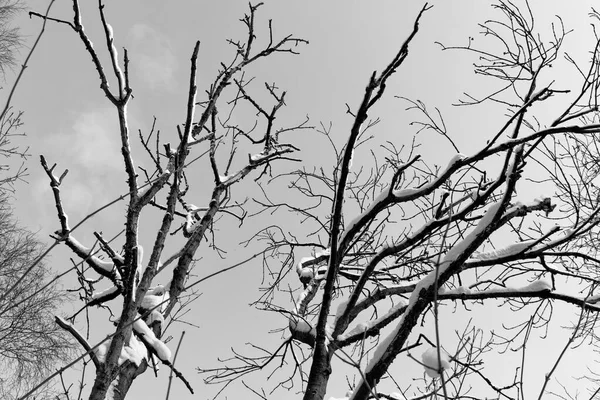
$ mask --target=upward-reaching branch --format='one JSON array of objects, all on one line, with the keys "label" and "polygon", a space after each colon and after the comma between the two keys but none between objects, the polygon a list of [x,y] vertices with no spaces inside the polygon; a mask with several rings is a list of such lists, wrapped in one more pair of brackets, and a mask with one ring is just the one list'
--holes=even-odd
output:
[{"label": "upward-reaching branch", "polygon": [[316,337],[315,352],[304,400],[320,400],[324,398],[325,394],[326,383],[331,370],[329,365],[330,359],[329,350],[326,345],[326,328],[332,297],[335,282],[344,250],[339,248],[340,227],[342,219],[342,206],[344,202],[344,194],[349,171],[349,166],[357,139],[370,110],[382,96],[386,87],[387,80],[400,66],[408,54],[408,48],[409,44],[416,34],[419,28],[419,22],[422,15],[429,8],[426,3],[417,16],[411,33],[387,68],[378,77],[374,71],[368,84],[362,101],[355,115],[353,124],[346,144],[336,188],[333,206],[330,232],[331,236],[329,240],[330,253],[322,303],[316,328]]}]

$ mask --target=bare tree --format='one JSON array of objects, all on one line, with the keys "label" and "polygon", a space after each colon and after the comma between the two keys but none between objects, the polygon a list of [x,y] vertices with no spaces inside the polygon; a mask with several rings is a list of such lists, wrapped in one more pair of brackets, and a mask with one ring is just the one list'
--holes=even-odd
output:
[{"label": "bare tree", "polygon": [[0,70],[4,76],[7,68],[13,67],[16,63],[16,51],[22,44],[22,39],[17,28],[10,25],[15,15],[23,9],[21,1],[17,0],[1,0],[0,5]]},{"label": "bare tree", "polygon": [[[8,164],[4,164],[4,160],[16,157],[24,159],[28,150],[12,144],[11,139],[15,136],[23,136],[18,130],[21,125],[22,112],[16,112],[10,108],[10,103],[11,95],[7,95],[6,104],[0,116],[0,154],[3,158],[3,162],[0,166],[0,185],[3,191],[12,188],[12,183],[22,178],[26,171],[22,162],[20,167],[11,169]],[[18,28],[10,26],[14,16],[23,9],[20,1],[10,0],[2,0],[0,3],[0,73],[5,80],[6,70],[14,67],[16,63],[16,51],[22,44],[22,40]],[[15,86],[19,82],[15,82]]]},{"label": "bare tree", "polygon": [[[597,239],[600,207],[597,182],[600,132],[597,91],[600,85],[600,41],[595,29],[599,15],[591,11],[593,41],[587,61],[576,60],[562,49],[568,32],[559,17],[551,27],[549,37],[538,31],[530,4],[502,1],[494,6],[498,17],[481,24],[484,39],[456,47],[441,46],[443,50],[460,50],[476,56],[475,73],[495,82],[499,89],[481,96],[469,95],[458,104],[476,107],[485,102],[499,107],[506,117],[500,125],[477,128],[489,141],[475,153],[461,154],[439,110],[432,111],[421,101],[398,98],[415,119],[413,126],[436,133],[454,154],[442,168],[419,154],[418,142],[382,144],[373,154],[372,167],[352,165],[353,153],[367,146],[378,119],[372,116],[394,74],[400,73],[422,19],[427,18],[427,5],[417,14],[412,31],[388,65],[380,72],[373,72],[357,108],[347,107],[353,123],[343,147],[336,147],[325,124],[320,131],[333,148],[333,165],[299,170],[291,174],[293,195],[288,193],[281,201],[265,187],[266,198],[260,201],[266,213],[290,213],[304,225],[297,233],[284,226],[268,226],[253,238],[270,243],[265,252],[265,275],[273,279],[257,306],[286,316],[288,334],[276,349],[254,348],[261,353],[244,355],[237,350],[233,358],[217,368],[202,369],[209,382],[227,385],[251,372],[272,368],[269,378],[287,363],[293,367],[272,387],[251,390],[263,398],[279,387],[304,392],[304,400],[324,399],[331,374],[349,374],[347,399],[438,398],[524,398],[526,347],[535,332],[545,332],[556,317],[563,326],[573,322],[571,336],[539,388],[539,399],[548,393],[548,385],[565,352],[594,338],[599,315]],[[521,353],[507,382],[490,374],[482,363],[488,353],[502,354],[509,349]],[[492,332],[479,329],[474,305],[511,310],[511,316]],[[571,80],[556,82],[551,67],[563,64],[572,72]],[[439,332],[444,315],[456,315],[444,331],[457,329],[452,338]],[[394,361],[403,361],[399,374],[407,379],[395,381],[389,371]],[[300,287],[291,291],[286,275],[295,271]],[[550,192],[555,194],[527,200],[522,193]],[[552,313],[559,302],[570,305],[570,313]],[[291,305],[279,295],[279,291],[295,296]],[[592,381],[590,395],[594,398],[598,384]],[[422,358],[412,355],[415,347],[423,350]],[[276,178],[274,183],[291,178],[287,173]],[[313,255],[297,259],[311,247]]]},{"label": "bare tree", "polygon": [[[55,324],[52,316],[66,299],[66,293],[56,286],[57,279],[51,279],[51,273],[43,263],[36,268],[17,284],[8,296],[2,296],[0,303],[0,385],[0,395],[5,399],[17,398],[22,393],[53,370],[55,363],[65,358],[69,353],[70,344],[64,332]],[[7,293],[22,276],[23,272],[39,257],[43,244],[37,240],[34,234],[17,225],[12,219],[12,211],[6,195],[1,195],[0,200],[0,292]]]},{"label": "bare tree", "polygon": [[[67,335],[55,324],[53,316],[67,298],[67,293],[57,286],[57,279],[41,260],[43,245],[34,234],[15,221],[10,201],[16,192],[14,183],[23,179],[26,174],[25,161],[28,155],[27,148],[13,141],[16,136],[24,136],[20,129],[23,112],[13,110],[11,100],[31,56],[43,34],[43,27],[34,44],[28,52],[19,72],[5,94],[4,107],[0,115],[0,155],[3,159],[0,168],[0,396],[5,399],[15,399],[34,386],[53,370],[55,363],[66,358],[70,354],[71,344]],[[16,65],[17,51],[22,45],[22,39],[17,28],[11,27],[12,20],[22,9],[21,1],[3,0],[0,4],[0,72],[4,78],[7,71]],[[38,398],[54,397],[55,393],[51,387],[46,386],[38,394]]]},{"label": "bare tree", "polygon": [[[26,135],[21,131],[23,111],[18,111],[13,108],[12,101],[15,93],[28,66],[29,61],[45,32],[46,21],[44,21],[38,35],[28,51],[8,92],[3,100],[4,104],[0,114],[0,156],[2,160],[0,166],[0,191],[4,193],[14,190],[13,184],[18,181],[22,181],[27,175],[27,170],[25,166],[25,160],[28,156],[28,148],[14,143],[15,137],[22,137]],[[24,44],[20,35],[19,29],[10,25],[17,12],[23,11],[23,6],[21,0],[0,0],[0,73],[5,80],[7,69],[15,68],[17,50]],[[45,15],[49,14],[55,0],[49,0]],[[20,165],[16,166],[9,163],[10,159],[20,159]]]},{"label": "bare tree", "polygon": [[[241,224],[246,216],[243,200],[235,197],[235,188],[244,178],[258,170],[257,179],[269,172],[274,161],[287,160],[296,148],[286,141],[291,132],[307,128],[307,118],[292,126],[278,126],[275,122],[276,113],[285,105],[285,93],[272,84],[265,84],[262,97],[253,95],[254,88],[244,72],[247,67],[279,53],[294,54],[304,40],[290,35],[278,37],[272,24],[268,24],[269,38],[258,38],[255,28],[258,5],[250,5],[249,11],[241,20],[247,30],[247,36],[240,41],[228,40],[234,51],[231,60],[223,64],[202,98],[198,99],[196,83],[196,64],[200,46],[196,43],[191,56],[187,107],[181,113],[185,120],[172,134],[162,135],[154,123],[150,132],[138,134],[148,162],[135,159],[127,110],[133,90],[130,84],[128,51],[124,49],[123,58],[119,58],[116,41],[102,1],[98,1],[99,21],[105,34],[102,38],[108,50],[108,60],[102,61],[84,27],[79,0],[73,0],[73,17],[68,19],[53,18],[34,12],[30,14],[72,29],[91,58],[98,75],[101,89],[116,111],[126,183],[126,193],[120,199],[127,199],[124,235],[120,249],[96,231],[97,242],[88,248],[76,239],[74,231],[82,224],[70,225],[60,195],[61,186],[68,185],[67,172],[55,175],[56,165],[50,166],[42,156],[41,161],[50,181],[60,225],[53,238],[69,247],[87,267],[78,269],[80,285],[78,289],[84,303],[80,311],[66,318],[57,317],[56,322],[80,343],[85,353],[65,368],[84,358],[94,363],[96,375],[89,399],[125,398],[133,381],[148,369],[164,363],[193,392],[183,373],[175,369],[171,361],[171,351],[161,339],[170,323],[178,318],[178,312],[189,303],[194,283],[185,285],[197,251],[202,242],[219,252],[213,233],[213,226],[221,217],[237,219]],[[92,306],[115,307],[106,303],[118,297],[122,298],[122,308],[110,310],[118,316],[116,326],[102,343],[92,344],[77,326]],[[212,188],[202,187],[203,193],[195,195],[193,180],[188,178],[188,169],[199,161],[206,160],[212,179]],[[140,219],[155,216],[160,213],[155,239],[149,251],[143,252],[138,231]],[[245,106],[257,111],[257,121],[248,128],[233,122],[236,109]],[[157,273],[167,270],[171,273],[170,282],[164,286],[153,283]],[[179,247],[174,253],[165,255],[163,251],[168,243]],[[107,284],[108,290],[96,289]],[[66,387],[64,396],[71,395]],[[207,188],[211,194],[205,199]]]}]

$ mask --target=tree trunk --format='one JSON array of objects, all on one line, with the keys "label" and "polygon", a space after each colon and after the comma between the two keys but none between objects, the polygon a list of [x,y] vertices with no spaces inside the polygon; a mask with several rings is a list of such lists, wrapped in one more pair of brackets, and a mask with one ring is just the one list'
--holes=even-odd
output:
[{"label": "tree trunk", "polygon": [[89,400],[104,400],[105,398],[111,383],[111,380],[109,374],[105,373],[104,368],[97,371],[95,380],[90,395]]},{"label": "tree trunk", "polygon": [[135,378],[146,371],[148,364],[145,358],[143,359],[139,367],[130,361],[125,361],[122,365],[118,367],[118,371],[117,376],[113,379],[107,374],[101,371],[97,373],[95,382],[90,395],[89,400],[103,400],[107,399],[116,400],[124,400]]},{"label": "tree trunk", "polygon": [[113,400],[124,400],[132,383],[135,378],[146,370],[148,364],[144,358],[141,363],[139,367],[133,363],[128,361],[126,367],[121,369],[116,380],[114,384],[114,393]]},{"label": "tree trunk", "polygon": [[317,343],[315,349],[315,353],[313,357],[313,364],[311,368],[307,389],[304,396],[304,400],[323,400],[325,396],[329,378],[332,372],[329,353],[327,347],[324,343]]}]

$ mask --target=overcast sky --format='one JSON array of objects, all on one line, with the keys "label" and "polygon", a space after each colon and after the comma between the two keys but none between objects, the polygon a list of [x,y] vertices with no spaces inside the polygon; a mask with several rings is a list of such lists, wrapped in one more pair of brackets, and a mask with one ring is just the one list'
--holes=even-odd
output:
[{"label": "overcast sky", "polygon": [[[50,23],[15,98],[14,106],[25,111],[26,145],[30,146],[28,185],[19,185],[14,209],[22,222],[45,238],[59,227],[48,181],[37,161],[40,154],[70,173],[62,187],[64,206],[73,223],[126,190],[115,112],[100,89],[96,71],[76,34],[64,25]],[[287,107],[280,116],[282,124],[300,122],[308,114],[313,125],[333,123],[334,140],[342,147],[351,122],[345,103],[356,108],[372,70],[382,71],[408,34],[423,1],[351,1],[345,0],[311,1],[269,0],[257,13],[258,43],[264,43],[268,18],[273,20],[274,34],[279,37],[291,33],[310,42],[308,46],[298,46],[299,55],[278,54],[251,69],[258,82],[274,82],[287,92]],[[234,51],[225,39],[243,39],[244,27],[238,20],[247,10],[247,1],[180,1],[133,0],[106,4],[106,15],[114,30],[117,48],[128,48],[134,97],[129,106],[131,133],[148,132],[155,115],[158,127],[167,138],[176,135],[175,125],[184,122],[190,57],[196,39],[201,41],[198,74],[199,94],[208,88],[221,61],[231,60]],[[406,104],[392,96],[397,95],[421,100],[443,112],[451,134],[462,152],[468,155],[487,139],[486,131],[498,118],[484,111],[452,107],[465,91],[482,95],[490,83],[473,75],[471,65],[474,60],[466,54],[443,52],[437,42],[452,45],[466,44],[469,36],[480,42],[478,23],[496,16],[488,1],[472,0],[430,2],[434,7],[423,16],[419,33],[411,45],[409,57],[387,89],[387,98],[375,111],[384,121],[374,129],[379,144],[389,139],[399,145],[409,143],[416,129],[407,124],[416,117],[405,111]],[[257,298],[262,269],[259,261],[243,269],[212,280],[199,290],[203,293],[187,319],[199,327],[177,326],[168,331],[176,339],[169,344],[173,349],[182,329],[187,331],[182,354],[176,363],[200,395],[191,396],[177,380],[173,386],[172,399],[211,398],[218,388],[204,385],[194,368],[217,366],[217,357],[229,357],[231,346],[242,351],[247,341],[274,349],[281,337],[267,332],[288,325],[280,315],[258,312],[247,305]],[[587,14],[593,1],[574,2],[535,0],[531,3],[541,25],[559,13],[569,28],[578,28],[587,36],[590,32]],[[249,251],[235,245],[248,236],[250,229],[237,230],[232,221],[220,228],[224,248],[230,251],[225,261],[204,253],[194,273],[200,277],[246,258]],[[122,229],[125,202],[118,204],[94,219],[76,235],[84,244],[93,242],[92,231],[102,231],[108,238]],[[164,370],[156,379],[150,371],[135,381],[129,396],[133,399],[163,398],[168,378]],[[314,132],[303,132],[298,139],[305,165],[317,164],[332,154],[326,152]],[[443,166],[454,154],[453,149],[435,138],[420,135],[423,154]],[[97,8],[83,5],[83,23],[97,50],[103,47]],[[18,23],[30,44],[42,21],[22,16]],[[70,267],[68,251],[55,251],[48,261],[58,272]],[[58,1],[51,13],[55,18],[72,19],[70,1]],[[584,55],[586,40],[574,34],[565,45],[576,54]],[[343,378],[332,381],[328,395],[342,396],[346,391]],[[103,321],[94,324],[94,337],[103,338],[112,328]],[[239,384],[227,393],[228,398],[252,398]],[[208,163],[196,165],[197,180],[206,179]],[[30,8],[43,13],[46,2],[30,0]],[[142,244],[150,249],[154,235],[142,233]],[[248,382],[256,387],[265,376],[248,377]],[[67,287],[73,284],[72,277],[63,283]],[[300,398],[291,391],[289,398]]]}]

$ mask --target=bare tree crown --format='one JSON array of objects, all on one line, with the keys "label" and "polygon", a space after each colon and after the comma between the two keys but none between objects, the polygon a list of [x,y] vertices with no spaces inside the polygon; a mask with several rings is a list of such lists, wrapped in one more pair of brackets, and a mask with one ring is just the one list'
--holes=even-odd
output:
[{"label": "bare tree crown", "polygon": [[[598,307],[596,239],[600,208],[596,184],[600,127],[597,102],[600,78],[599,39],[592,24],[593,43],[587,62],[577,61],[562,50],[568,31],[558,17],[548,37],[538,32],[530,3],[499,2],[495,5],[496,17],[482,24],[483,36],[493,43],[487,47],[441,45],[442,50],[461,50],[476,56],[475,73],[500,83],[500,88],[482,97],[467,94],[458,104],[476,107],[484,102],[500,106],[506,117],[501,125],[481,127],[489,140],[475,151],[461,152],[441,112],[418,100],[397,97],[402,112],[413,114],[416,131],[429,130],[455,152],[442,167],[419,153],[418,142],[384,143],[374,150],[372,164],[357,160],[354,154],[372,143],[368,136],[377,129],[376,106],[390,97],[389,84],[402,69],[431,6],[425,4],[415,17],[411,30],[387,65],[371,74],[356,107],[346,106],[352,124],[341,147],[325,124],[316,129],[336,156],[326,165],[278,174],[272,168],[281,161],[299,161],[292,133],[311,128],[306,117],[286,126],[275,117],[286,104],[286,92],[269,82],[259,89],[245,71],[279,54],[295,55],[306,41],[293,35],[281,36],[269,20],[266,38],[257,34],[259,4],[251,4],[241,21],[246,30],[245,38],[228,40],[233,51],[204,92],[198,92],[196,81],[200,42],[192,50],[184,122],[173,129],[174,144],[163,139],[155,119],[149,133],[138,132],[151,167],[135,157],[128,108],[133,95],[127,49],[120,50],[102,0],[97,1],[102,38],[93,38],[85,31],[79,0],[73,0],[73,18],[61,19],[33,12],[29,14],[73,31],[92,60],[102,92],[116,111],[126,190],[115,202],[127,202],[123,237],[116,242],[96,232],[94,245],[76,239],[79,225],[70,223],[61,198],[61,187],[68,184],[68,170],[60,173],[42,157],[41,162],[50,182],[60,226],[53,236],[57,243],[64,243],[78,258],[79,292],[84,303],[79,312],[55,321],[83,347],[85,353],[66,367],[88,357],[96,368],[90,399],[125,398],[136,377],[163,363],[193,392],[186,375],[175,367],[173,349],[162,341],[166,329],[195,298],[194,285],[187,280],[201,244],[220,251],[213,238],[219,218],[233,218],[240,223],[251,217],[290,215],[303,223],[297,233],[276,222],[257,232],[247,243],[268,243],[261,255],[267,284],[256,306],[283,315],[285,336],[273,350],[254,345],[260,356],[238,353],[216,368],[201,368],[208,382],[228,385],[254,371],[292,365],[272,387],[248,388],[263,399],[278,389],[296,389],[307,400],[324,399],[330,378],[343,363],[354,377],[348,379],[348,399],[392,398],[482,398],[490,395],[516,400],[524,397],[524,369],[517,365],[512,383],[498,383],[480,367],[486,353],[511,347],[524,353],[532,330],[548,327],[555,303],[571,304],[578,318],[566,349],[594,336]],[[462,325],[455,338],[441,337],[440,326],[444,314],[468,315],[473,304],[487,304],[493,300],[519,313],[501,333],[486,335],[474,321]],[[114,327],[102,343],[90,344],[78,326],[82,313],[93,306],[107,307],[114,298],[122,300]],[[208,199],[203,205],[193,194],[192,166],[205,159],[211,180]],[[424,374],[417,383],[389,382],[394,361],[411,360]],[[144,209],[161,213],[152,244],[143,250],[138,230]],[[260,210],[252,214],[237,188],[252,175],[263,192],[253,200]],[[566,89],[548,78],[555,63],[569,64],[578,83]],[[232,117],[244,103],[257,117],[255,126],[242,126]],[[521,198],[522,186],[552,188],[552,194],[531,199]],[[275,201],[272,189],[286,179],[286,200]],[[175,237],[184,240],[174,253],[164,253]],[[541,399],[556,368],[552,367],[539,390]],[[170,276],[167,284],[159,285],[155,279],[161,270]],[[106,60],[96,51],[92,40],[107,47]],[[552,102],[552,116],[535,113]],[[599,14],[591,11],[593,25]],[[412,353],[423,348],[421,358]]]},{"label": "bare tree crown", "polygon": [[[531,330],[547,327],[556,301],[573,305],[579,318],[567,347],[591,336],[598,311],[595,240],[598,221],[598,189],[592,182],[597,175],[598,105],[598,38],[592,25],[594,40],[587,63],[577,62],[561,49],[568,32],[558,17],[548,39],[538,33],[531,5],[501,2],[494,6],[497,18],[480,25],[489,47],[477,48],[471,38],[466,46],[441,46],[443,50],[460,50],[476,55],[475,73],[500,82],[501,88],[480,98],[466,94],[458,105],[496,104],[507,110],[507,117],[500,127],[482,127],[489,139],[478,151],[461,154],[439,110],[432,111],[421,101],[399,97],[418,131],[430,130],[457,152],[445,166],[437,167],[419,154],[418,142],[382,144],[370,167],[350,168],[357,147],[366,146],[378,120],[371,116],[373,106],[383,100],[387,82],[394,73],[402,73],[402,65],[429,7],[425,5],[416,18],[412,31],[388,66],[370,77],[358,108],[347,110],[354,122],[342,149],[333,148],[337,156],[331,169],[301,169],[292,174],[292,186],[301,202],[275,202],[268,194],[262,204],[266,212],[288,212],[310,225],[305,231],[293,232],[279,226],[268,226],[254,237],[269,242],[264,267],[273,280],[257,304],[267,310],[280,312],[288,321],[289,336],[275,349],[239,364],[239,354],[223,367],[202,370],[212,383],[229,383],[278,360],[295,366],[275,387],[290,388],[300,382],[304,399],[324,399],[330,377],[344,363],[355,373],[348,383],[349,399],[430,397],[497,396],[513,399],[523,398],[524,371],[517,364],[513,382],[499,384],[480,367],[486,352],[510,348],[524,352]],[[456,338],[441,337],[439,324],[442,314],[452,312],[468,321],[472,304],[488,304],[493,299],[519,313],[514,320],[506,323],[504,332],[492,334],[488,340],[475,321],[460,325]],[[393,361],[409,357],[433,379],[420,386],[398,382],[382,384],[382,379],[390,376]],[[547,78],[553,63],[569,63],[578,83],[566,90]],[[296,273],[301,288],[293,292],[294,304],[288,306],[278,292],[290,292],[283,276],[289,271]],[[542,120],[534,112],[551,101],[562,103],[550,118]],[[551,190],[551,195],[528,199],[519,195],[525,185],[539,187],[541,193]],[[552,368],[539,392],[542,397],[556,368]],[[321,125],[325,140],[333,143],[328,127]],[[413,356],[414,348],[424,348],[423,359]],[[313,256],[305,257],[305,248],[313,248]],[[573,292],[573,280],[579,283]],[[592,12],[593,24],[598,14]]]}]

